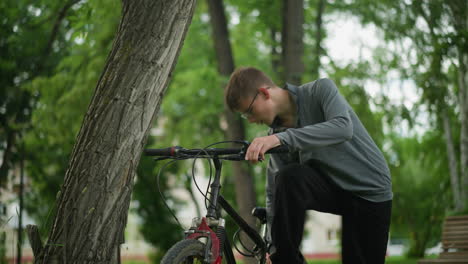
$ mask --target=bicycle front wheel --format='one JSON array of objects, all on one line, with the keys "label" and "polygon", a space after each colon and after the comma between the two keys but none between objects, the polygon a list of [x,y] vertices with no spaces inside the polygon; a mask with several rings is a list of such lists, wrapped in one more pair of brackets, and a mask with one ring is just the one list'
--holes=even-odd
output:
[{"label": "bicycle front wheel", "polygon": [[161,264],[206,264],[204,258],[205,244],[197,240],[193,239],[186,239],[179,242],[173,245],[162,259]]}]

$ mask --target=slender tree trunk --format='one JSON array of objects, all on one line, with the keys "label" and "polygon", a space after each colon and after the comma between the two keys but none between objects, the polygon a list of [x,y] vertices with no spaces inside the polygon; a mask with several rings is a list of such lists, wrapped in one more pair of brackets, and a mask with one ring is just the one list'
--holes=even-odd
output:
[{"label": "slender tree trunk", "polygon": [[303,29],[304,17],[303,0],[283,0],[283,29],[282,33],[283,53],[283,64],[285,68],[285,81],[289,83],[297,85],[301,84],[301,79],[304,69],[302,57],[303,53]]},{"label": "slender tree trunk", "polygon": [[[18,232],[17,253],[17,264],[21,264],[22,258],[23,233],[23,223],[22,218],[23,220],[24,200],[24,156],[22,156],[20,162],[20,180],[19,201],[19,205],[18,226]],[[20,152],[24,154],[24,147],[23,143]]]},{"label": "slender tree trunk", "polygon": [[233,55],[229,39],[229,34],[227,26],[227,22],[225,14],[222,0],[208,0],[208,4],[211,24],[212,28],[212,37],[214,44],[216,56],[218,63],[217,65],[219,73],[224,76],[229,76],[233,72],[235,67],[234,64]]},{"label": "slender tree trunk", "polygon": [[40,74],[44,69],[47,65],[46,64],[47,60],[46,59],[52,52],[52,50],[53,44],[57,37],[59,33],[59,30],[61,26],[64,19],[66,18],[67,14],[72,7],[76,4],[82,0],[68,0],[59,11],[52,27],[48,41],[43,53],[39,58],[39,60],[37,72]]},{"label": "slender tree trunk", "polygon": [[461,198],[460,211],[468,209],[468,86],[468,52],[466,48],[459,47],[459,68],[458,72],[459,94],[460,116],[461,127],[460,140],[460,153],[461,175]]},{"label": "slender tree trunk", "polygon": [[462,205],[463,211],[468,211],[468,47],[468,38],[466,34],[468,31],[468,5],[467,1],[460,1],[461,8],[460,9],[460,17],[458,18],[460,21],[460,32],[463,37],[460,41],[458,50],[459,56],[459,69],[458,73],[459,85],[460,118],[461,124],[461,131],[460,140],[461,144],[460,148],[461,158],[460,156],[461,172],[461,179],[462,185],[461,189],[462,193]]},{"label": "slender tree trunk", "polygon": [[287,54],[286,53],[288,43],[286,40],[288,37],[288,26],[287,28],[288,22],[288,0],[283,0],[282,3],[281,15],[282,19],[281,36],[281,58],[280,62],[281,66],[279,68],[280,79],[284,82],[288,82],[287,78],[286,59]]},{"label": "slender tree trunk", "polygon": [[[209,9],[212,28],[213,38],[218,65],[218,72],[227,79],[235,69],[232,51],[229,39],[229,34],[222,0],[208,0]],[[245,167],[243,163],[236,162],[232,164],[235,181],[235,185],[236,201],[239,208],[239,213],[247,222],[250,226],[255,227],[255,219],[251,215],[251,210],[256,204],[256,197],[253,177]],[[242,121],[239,116],[233,113],[225,106],[224,114],[227,124],[226,138],[229,140],[241,140],[245,138],[245,129]],[[247,258],[245,263],[254,263],[254,259]],[[253,245],[250,241],[248,245]],[[227,84],[222,84],[223,87]]]},{"label": "slender tree trunk", "polygon": [[[463,90],[464,96],[464,100],[462,108],[464,113],[464,115],[461,121],[462,123],[462,129],[463,133],[462,142],[463,145],[461,163],[463,168],[462,175],[463,183],[462,192],[463,190],[464,211],[468,210],[468,47],[468,38],[465,33],[464,41],[464,45],[461,46],[464,52],[462,57],[463,65],[462,80],[463,84],[460,90]],[[464,5],[464,33],[468,32],[468,4],[465,0]]]},{"label": "slender tree trunk", "polygon": [[62,188],[57,201],[57,212],[47,245],[35,259],[35,263],[120,263],[119,247],[123,240],[134,176],[153,118],[157,113],[193,14],[195,0],[166,1],[147,0],[135,1],[123,0],[121,22],[109,56],[75,144]]},{"label": "slender tree trunk", "polygon": [[453,142],[451,126],[450,119],[448,115],[445,109],[442,114],[444,133],[446,141],[447,154],[449,163],[449,167],[450,177],[453,194],[455,210],[459,211],[462,209],[461,196],[460,190],[461,191],[459,179],[458,168],[458,164],[455,149]]},{"label": "slender tree trunk", "polygon": [[275,74],[279,76],[281,71],[281,49],[280,51],[281,43],[281,37],[280,33],[276,27],[272,26],[269,30],[270,31],[271,43],[271,52],[270,50],[272,68]]},{"label": "slender tree trunk", "polygon": [[18,133],[19,132],[14,129],[12,129],[5,125],[6,148],[4,149],[2,158],[2,162],[0,166],[0,187],[2,187],[6,186],[6,183],[8,179],[8,173],[10,169],[11,165],[12,162],[10,160],[14,153],[15,140]]},{"label": "slender tree trunk", "polygon": [[321,45],[322,43],[322,36],[323,16],[325,8],[326,0],[318,0],[317,7],[317,13],[315,23],[315,48],[314,61],[315,59],[314,65],[314,69],[312,69],[313,73],[313,79],[318,79],[319,77],[319,71],[321,66],[320,57],[321,59],[322,49]]},{"label": "slender tree trunk", "polygon": [[468,2],[465,0],[455,0],[446,2],[451,11],[451,20],[459,38],[456,39],[459,66],[458,67],[458,86],[459,90],[458,99],[460,111],[461,132],[460,133],[460,165],[461,171],[460,175],[461,189],[461,211],[468,210],[468,47],[468,37],[465,35],[468,30]]}]

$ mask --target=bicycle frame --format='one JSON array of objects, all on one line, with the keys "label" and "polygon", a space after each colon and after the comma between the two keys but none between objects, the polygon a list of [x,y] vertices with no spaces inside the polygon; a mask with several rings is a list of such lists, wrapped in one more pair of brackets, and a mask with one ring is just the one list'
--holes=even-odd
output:
[{"label": "bicycle frame", "polygon": [[[181,160],[202,158],[213,160],[215,167],[215,176],[213,181],[210,186],[210,192],[209,203],[206,216],[202,218],[197,217],[193,219],[190,229],[185,232],[187,240],[178,242],[169,251],[167,261],[172,261],[180,253],[183,248],[190,247],[192,251],[185,251],[184,253],[188,258],[195,257],[198,259],[203,256],[203,263],[217,264],[221,264],[224,252],[228,264],[234,264],[236,263],[229,239],[227,238],[225,230],[225,222],[220,213],[221,207],[231,217],[237,225],[253,242],[255,246],[252,253],[258,259],[260,264],[266,263],[267,244],[261,236],[254,228],[250,227],[247,223],[220,194],[221,185],[220,180],[222,164],[222,160],[239,161],[243,161],[250,143],[245,141],[228,141],[243,144],[243,148],[217,148],[187,149],[177,146],[167,148],[155,149],[145,149],[145,155],[152,156],[159,156],[156,160],[173,159]],[[286,153],[290,151],[287,146],[278,146],[267,151],[266,154],[281,153]],[[256,211],[255,214],[265,223],[264,215],[266,211]],[[213,144],[209,146],[221,143],[227,143],[227,141]],[[188,241],[188,239],[197,241]],[[215,232],[212,228],[216,228]]]},{"label": "bicycle frame", "polygon": [[[215,167],[215,178],[210,186],[211,194],[209,198],[209,204],[206,216],[201,219],[196,217],[192,222],[192,226],[186,233],[186,239],[195,239],[206,238],[205,259],[206,262],[214,264],[220,264],[222,257],[222,250],[228,264],[234,264],[236,263],[229,239],[225,234],[224,227],[224,219],[221,218],[219,212],[219,206],[223,209],[246,234],[255,244],[258,249],[260,258],[260,263],[264,264],[266,260],[265,257],[267,250],[267,246],[265,242],[258,232],[254,228],[250,227],[247,223],[220,194],[220,190],[221,186],[220,181],[222,162],[217,156],[212,157]],[[213,231],[211,227],[217,226],[217,232]]]}]

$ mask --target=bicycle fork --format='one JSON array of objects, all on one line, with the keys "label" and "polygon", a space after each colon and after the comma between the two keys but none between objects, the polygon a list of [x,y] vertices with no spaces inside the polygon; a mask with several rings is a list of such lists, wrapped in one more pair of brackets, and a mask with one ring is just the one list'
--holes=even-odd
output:
[{"label": "bicycle fork", "polygon": [[[204,260],[206,263],[217,264],[221,264],[224,244],[226,240],[225,220],[217,216],[218,205],[217,203],[221,186],[220,183],[220,177],[222,162],[216,157],[213,158],[215,169],[215,177],[212,184],[210,185],[211,193],[206,217],[201,218],[197,217],[192,219],[192,224],[189,230],[185,232],[186,239],[195,239],[199,240],[205,238],[206,242]],[[216,232],[211,229],[211,227],[216,227]]]},{"label": "bicycle fork", "polygon": [[[226,249],[225,256],[228,263],[236,263],[229,241],[226,236],[225,225],[225,220],[220,217],[219,207],[222,207],[226,212],[236,223],[252,240],[257,245],[256,249],[259,253],[259,259],[260,263],[265,263],[265,253],[267,247],[261,236],[242,219],[223,197],[220,194],[220,182],[221,162],[216,156],[213,159],[216,170],[214,180],[210,186],[211,194],[206,217],[201,218],[197,217],[193,218],[191,226],[189,230],[185,232],[187,239],[205,240],[204,262],[212,264],[220,264],[223,257],[223,250]],[[212,228],[216,228],[216,232],[212,229]]]},{"label": "bicycle fork", "polygon": [[[190,229],[185,232],[186,239],[194,239],[198,240],[205,239],[205,248],[204,261],[207,263],[217,264],[221,264],[224,242],[226,237],[225,228],[225,220],[221,218],[219,219],[215,219],[203,217],[203,218],[196,217],[192,221],[192,225]],[[216,232],[209,227],[217,225]]]}]

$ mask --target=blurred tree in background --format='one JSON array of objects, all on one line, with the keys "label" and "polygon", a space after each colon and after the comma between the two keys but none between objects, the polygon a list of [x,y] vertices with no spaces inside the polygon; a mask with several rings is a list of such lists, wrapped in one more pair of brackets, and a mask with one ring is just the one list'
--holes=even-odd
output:
[{"label": "blurred tree in background", "polygon": [[29,124],[32,112],[38,96],[37,92],[24,89],[23,86],[38,76],[49,76],[55,67],[69,51],[66,47],[69,43],[69,38],[65,38],[65,31],[70,29],[70,25],[66,21],[66,17],[74,13],[73,7],[78,1],[69,1],[61,3],[50,1],[38,1],[33,5],[27,1],[7,1],[0,3],[0,11],[2,15],[0,31],[1,32],[0,47],[1,56],[0,61],[0,124],[0,149],[2,156],[0,171],[0,186],[4,186],[7,180],[8,172],[24,153],[19,153],[19,142],[26,129],[31,129]]},{"label": "blurred tree in background", "polygon": [[393,177],[394,195],[392,222],[392,236],[399,238],[409,238],[408,256],[413,257],[420,257],[424,256],[425,249],[436,245],[440,238],[442,224],[447,208],[450,204],[449,190],[450,186],[446,172],[447,160],[439,158],[446,156],[444,145],[444,141],[439,131],[425,133],[421,138],[416,137],[404,138],[398,135],[392,135],[392,145],[389,161]]},{"label": "blurred tree in background", "polygon": [[448,165],[453,199],[453,209],[457,212],[468,212],[468,206],[468,47],[468,24],[467,20],[468,12],[468,2],[464,0],[444,1],[440,0],[396,1],[387,0],[377,1],[362,0],[350,2],[339,1],[341,10],[357,15],[365,25],[371,23],[381,29],[387,43],[385,51],[388,61],[397,61],[397,65],[388,65],[400,71],[400,78],[413,80],[422,93],[420,101],[431,115],[432,123],[432,128],[444,131],[447,152],[445,156],[449,161]]}]

